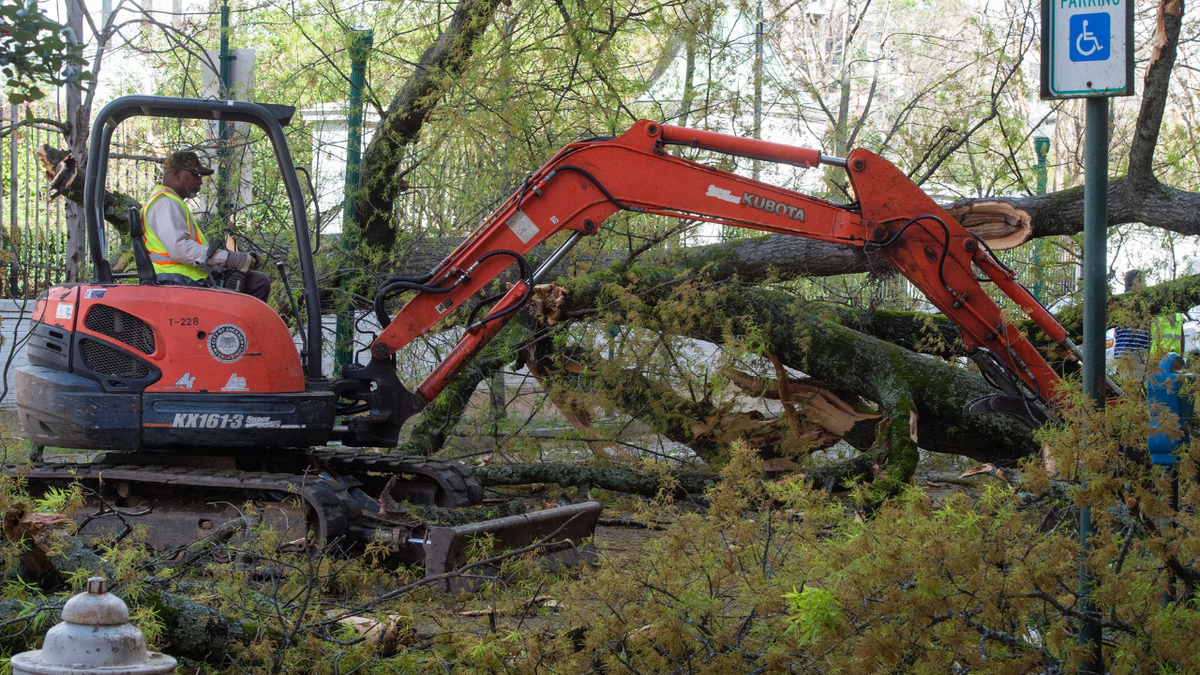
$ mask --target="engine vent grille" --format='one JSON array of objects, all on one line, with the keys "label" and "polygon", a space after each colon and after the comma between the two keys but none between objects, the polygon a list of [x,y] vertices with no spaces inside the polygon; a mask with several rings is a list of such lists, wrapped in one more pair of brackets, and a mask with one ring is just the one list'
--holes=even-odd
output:
[{"label": "engine vent grille", "polygon": [[148,355],[155,351],[156,345],[154,334],[150,325],[138,317],[116,308],[101,304],[95,304],[89,310],[84,325],[89,329],[126,344]]},{"label": "engine vent grille", "polygon": [[82,353],[86,366],[91,370],[110,377],[125,379],[142,379],[149,375],[149,367],[134,356],[97,341],[82,339],[81,343]]}]

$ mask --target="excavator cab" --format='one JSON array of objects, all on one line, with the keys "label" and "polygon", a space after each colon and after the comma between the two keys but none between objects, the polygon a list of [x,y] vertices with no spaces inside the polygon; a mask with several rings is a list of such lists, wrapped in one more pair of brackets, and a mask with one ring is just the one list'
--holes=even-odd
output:
[{"label": "excavator cab", "polygon": [[[37,300],[33,318],[35,323],[27,348],[29,363],[16,373],[18,415],[31,441],[40,445],[97,450],[204,448],[215,451],[245,448],[311,447],[328,442],[334,427],[336,397],[321,371],[321,337],[319,304],[305,202],[283,131],[293,116],[293,107],[235,101],[136,96],[118,99],[101,110],[94,123],[85,176],[84,210],[93,276],[91,282],[54,285]],[[260,128],[270,142],[281,173],[291,211],[305,307],[310,308],[302,336],[306,349],[299,351],[285,323],[270,307],[253,297],[223,289],[159,285],[142,244],[140,214],[131,208],[129,220],[137,273],[115,274],[109,262],[105,229],[105,190],[111,139],[120,122],[135,116],[247,122]],[[122,282],[136,276],[137,284]]]}]

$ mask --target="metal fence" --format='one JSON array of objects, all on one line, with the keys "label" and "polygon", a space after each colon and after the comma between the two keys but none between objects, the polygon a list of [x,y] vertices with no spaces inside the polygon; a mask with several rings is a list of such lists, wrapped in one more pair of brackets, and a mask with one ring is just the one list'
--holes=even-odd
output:
[{"label": "metal fence", "polygon": [[[63,197],[49,199],[49,181],[36,151],[44,146],[63,148],[65,144],[59,131],[50,126],[34,124],[20,127],[0,140],[0,298],[34,298],[48,286],[66,281],[67,221]],[[109,170],[109,188],[137,196],[147,194],[157,181],[157,170],[154,163],[134,158],[144,145],[141,131],[122,126],[114,134],[112,152],[114,157]],[[43,103],[33,107],[9,106],[0,117],[0,126],[6,127],[28,116],[44,119],[64,119],[63,109],[56,103]],[[81,273],[86,276],[89,272],[86,261]]]},{"label": "metal fence", "polygon": [[[0,143],[0,160],[3,164],[3,201],[6,208],[0,209],[0,240],[5,268],[0,287],[0,298],[20,298],[34,296],[48,285],[61,281],[65,277],[64,256],[66,245],[65,215],[60,201],[47,201],[48,186],[35,150],[45,144],[57,147],[61,145],[61,135],[56,131],[37,124],[16,129]],[[6,126],[24,118],[27,112],[36,117],[58,119],[59,111],[56,105],[42,106],[32,109],[14,105],[10,108],[2,123]]]}]

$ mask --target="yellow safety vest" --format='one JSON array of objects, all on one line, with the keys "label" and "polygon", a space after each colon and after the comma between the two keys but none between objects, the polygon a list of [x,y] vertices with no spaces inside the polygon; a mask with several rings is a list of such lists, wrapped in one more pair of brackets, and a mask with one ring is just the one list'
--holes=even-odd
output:
[{"label": "yellow safety vest", "polygon": [[1172,313],[1154,318],[1152,325],[1152,351],[1157,354],[1163,354],[1173,352],[1183,355],[1184,351],[1184,344],[1183,327],[1185,316],[1179,313]]},{"label": "yellow safety vest", "polygon": [[203,269],[192,264],[174,261],[169,258],[164,245],[152,228],[147,223],[147,214],[152,204],[161,197],[167,197],[180,205],[185,215],[187,225],[195,241],[205,247],[208,243],[203,233],[196,225],[188,207],[173,190],[158,184],[142,208],[142,216],[144,236],[143,240],[156,274],[165,273],[176,273],[197,280],[208,279],[208,273]]}]

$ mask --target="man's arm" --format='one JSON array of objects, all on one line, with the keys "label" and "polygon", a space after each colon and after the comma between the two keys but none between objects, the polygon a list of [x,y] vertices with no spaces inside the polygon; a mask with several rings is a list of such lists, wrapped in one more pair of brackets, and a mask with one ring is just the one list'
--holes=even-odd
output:
[{"label": "man's arm", "polygon": [[[187,224],[185,215],[180,205],[171,199],[161,198],[154,202],[148,210],[145,225],[150,228],[163,243],[168,257],[173,261],[199,267],[204,264],[207,249],[193,238]],[[206,262],[211,266],[223,266],[228,256],[228,251],[219,250]]]}]

